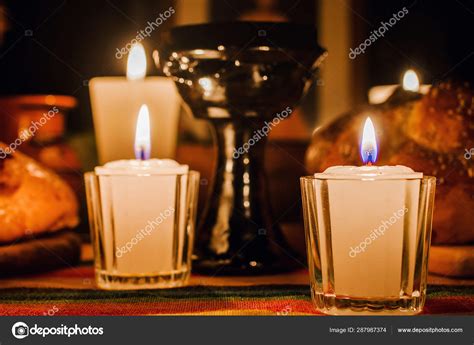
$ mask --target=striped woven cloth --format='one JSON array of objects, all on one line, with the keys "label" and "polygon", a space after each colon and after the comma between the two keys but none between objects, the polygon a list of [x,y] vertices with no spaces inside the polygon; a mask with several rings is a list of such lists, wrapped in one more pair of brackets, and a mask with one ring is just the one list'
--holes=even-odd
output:
[{"label": "striped woven cloth", "polygon": [[[213,278],[198,276],[192,277],[190,286],[176,289],[129,291],[103,291],[95,289],[93,281],[93,270],[91,266],[82,266],[57,271],[45,274],[13,279],[0,280],[0,315],[82,315],[86,316],[93,315],[274,315],[319,315],[311,303],[307,272],[304,270],[289,274],[273,276],[235,278],[237,277]],[[474,286],[429,285],[424,314],[474,314]]]}]

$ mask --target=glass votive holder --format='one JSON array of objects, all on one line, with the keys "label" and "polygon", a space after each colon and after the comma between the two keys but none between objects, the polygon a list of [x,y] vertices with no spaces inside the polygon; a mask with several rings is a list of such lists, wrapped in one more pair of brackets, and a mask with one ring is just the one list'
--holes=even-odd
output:
[{"label": "glass votive holder", "polygon": [[320,312],[331,315],[413,315],[421,312],[425,303],[432,218],[436,181],[435,177],[398,178],[370,180],[307,176],[300,178],[312,298],[314,304]]},{"label": "glass votive holder", "polygon": [[124,290],[166,288],[183,286],[188,282],[191,270],[191,259],[195,228],[196,209],[199,184],[199,172],[191,171],[181,174],[104,174],[96,172],[85,173],[87,198],[91,236],[94,254],[96,282],[99,288],[111,290]]}]

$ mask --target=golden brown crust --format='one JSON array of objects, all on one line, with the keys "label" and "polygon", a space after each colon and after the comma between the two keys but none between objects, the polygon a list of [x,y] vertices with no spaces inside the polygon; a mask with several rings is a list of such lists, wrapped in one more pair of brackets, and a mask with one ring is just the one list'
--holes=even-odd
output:
[{"label": "golden brown crust", "polygon": [[[70,187],[54,173],[43,167],[32,159],[18,152],[16,152],[2,160],[0,167],[0,242],[9,242],[26,236],[75,227],[78,223],[78,203],[74,194]],[[6,145],[0,142],[0,147],[5,149]]]},{"label": "golden brown crust", "polygon": [[433,89],[416,104],[407,122],[406,135],[411,139],[418,144],[436,152],[445,153],[458,151],[471,144],[473,139],[472,122],[474,109],[472,99],[474,95],[467,85],[463,86],[455,84],[443,83]]}]

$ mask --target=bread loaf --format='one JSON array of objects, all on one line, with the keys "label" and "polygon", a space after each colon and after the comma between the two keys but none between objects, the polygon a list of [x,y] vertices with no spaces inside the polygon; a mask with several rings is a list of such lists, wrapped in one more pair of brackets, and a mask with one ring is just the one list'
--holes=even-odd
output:
[{"label": "bread loaf", "polygon": [[[79,223],[78,212],[78,203],[74,194],[70,187],[54,173],[43,167],[34,160],[19,152],[15,152],[8,155],[3,154],[0,160],[0,242],[8,242],[33,235],[74,227]],[[6,145],[0,142],[1,152],[8,152]]]}]

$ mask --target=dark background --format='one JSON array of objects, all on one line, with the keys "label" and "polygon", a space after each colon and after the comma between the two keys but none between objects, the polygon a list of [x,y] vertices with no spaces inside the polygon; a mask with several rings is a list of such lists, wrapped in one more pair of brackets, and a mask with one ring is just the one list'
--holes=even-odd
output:
[{"label": "dark background", "polygon": [[[87,81],[93,76],[124,75],[126,59],[118,60],[114,57],[117,47],[121,47],[136,35],[136,31],[145,27],[148,20],[152,20],[175,2],[171,0],[45,0],[37,1],[12,0],[2,2],[6,5],[9,29],[0,48],[0,95],[38,93],[53,93],[73,95],[79,99],[79,106],[68,119],[70,132],[90,130],[92,125],[90,111]],[[424,82],[429,83],[449,78],[474,80],[473,55],[474,0],[430,1],[426,0],[396,1],[364,0],[330,0],[343,1],[354,8],[354,48],[367,37],[366,33],[379,27],[382,20],[386,20],[405,6],[409,9],[409,14],[387,33],[384,39],[373,44],[364,56],[367,62],[362,73],[366,76],[357,87],[367,90],[372,85],[396,83],[406,68],[413,67],[419,71]],[[280,10],[293,20],[307,23],[316,22],[316,2],[308,0],[281,0],[279,4]],[[213,20],[230,20],[236,18],[238,14],[252,7],[252,0],[215,0],[210,9]],[[171,19],[157,30],[144,42],[148,52],[152,50],[160,32],[173,24]],[[158,73],[149,60],[149,75]]]},{"label": "dark background", "polygon": [[[474,48],[472,36],[474,32],[474,1],[470,0],[431,1],[427,0],[410,0],[408,1],[368,1],[367,12],[367,18],[375,28],[379,26],[380,22],[389,18],[404,5],[410,12],[386,34],[385,39],[377,41],[371,48],[369,52],[368,76],[370,85],[386,84],[396,81],[408,67],[416,68],[425,83],[431,83],[438,80],[451,79],[474,80]],[[371,26],[367,23],[367,28]]]}]

